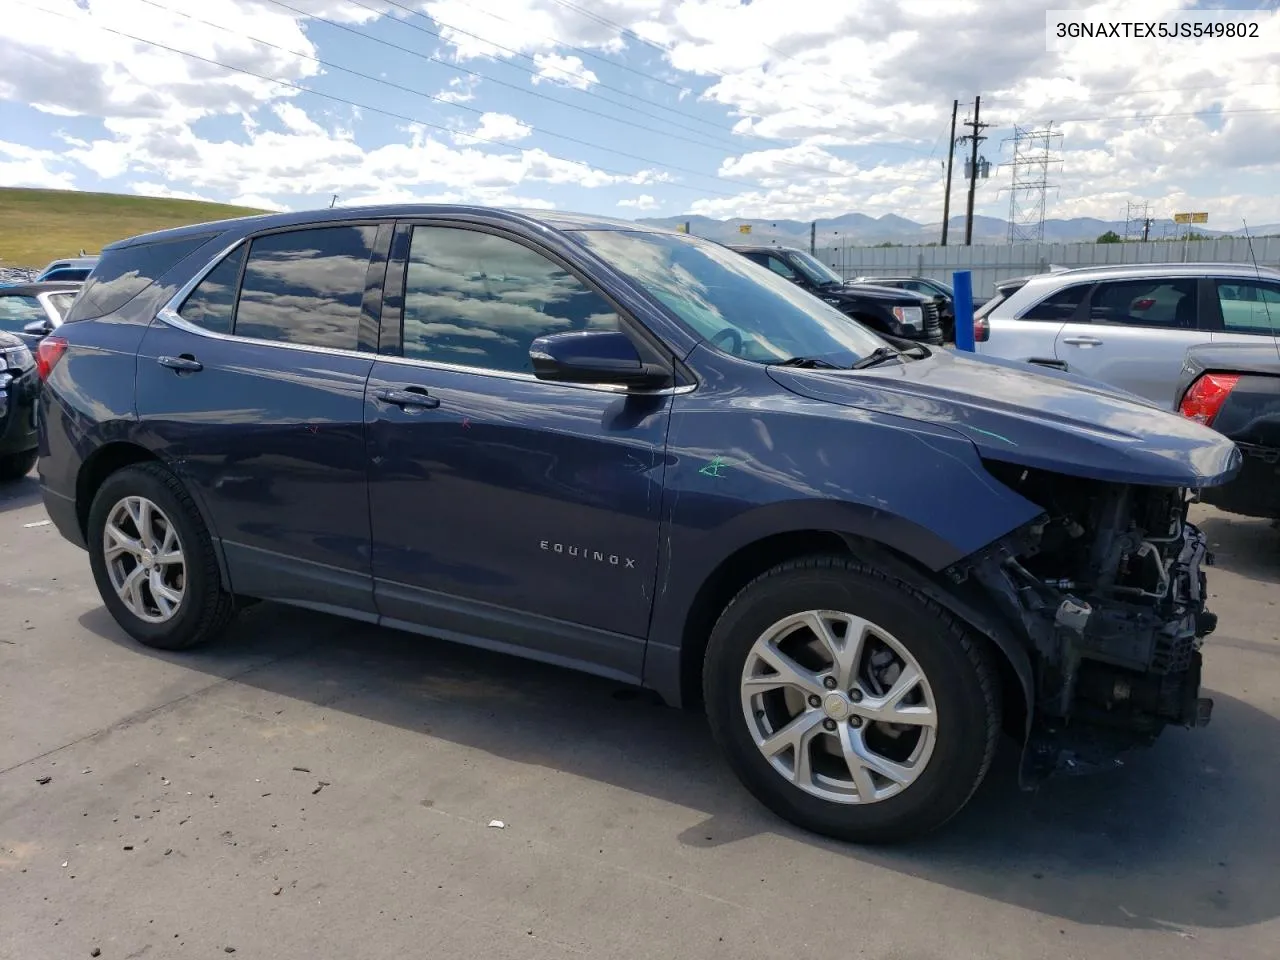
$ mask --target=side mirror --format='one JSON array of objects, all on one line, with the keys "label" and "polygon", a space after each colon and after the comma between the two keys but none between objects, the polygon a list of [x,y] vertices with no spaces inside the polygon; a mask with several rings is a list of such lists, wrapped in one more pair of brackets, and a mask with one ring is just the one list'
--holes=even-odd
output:
[{"label": "side mirror", "polygon": [[534,340],[529,351],[535,375],[538,379],[556,382],[586,384],[616,384],[641,388],[658,388],[671,384],[671,372],[662,365],[645,363],[633,342],[623,333],[616,331],[588,330],[545,335]]},{"label": "side mirror", "polygon": [[48,319],[32,321],[24,325],[23,329],[24,333],[34,336],[43,337],[53,332],[54,326]]}]

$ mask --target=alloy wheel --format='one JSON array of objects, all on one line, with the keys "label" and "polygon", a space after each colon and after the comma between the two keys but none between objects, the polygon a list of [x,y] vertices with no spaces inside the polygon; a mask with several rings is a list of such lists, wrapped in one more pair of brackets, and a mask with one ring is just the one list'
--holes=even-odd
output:
[{"label": "alloy wheel", "polygon": [[745,661],[740,684],[742,706],[750,735],[773,770],[797,787],[823,800],[846,804],[879,802],[899,794],[917,780],[930,760],[936,741],[938,720],[935,700],[923,669],[902,643],[885,630],[868,620],[843,612],[812,610],[791,615],[772,625],[755,641]]},{"label": "alloy wheel", "polygon": [[186,593],[186,562],[178,532],[172,521],[155,503],[145,497],[129,496],[118,501],[109,512],[103,534],[104,557],[111,584],[121,600],[132,614],[145,622],[159,624],[170,620],[178,611]]}]

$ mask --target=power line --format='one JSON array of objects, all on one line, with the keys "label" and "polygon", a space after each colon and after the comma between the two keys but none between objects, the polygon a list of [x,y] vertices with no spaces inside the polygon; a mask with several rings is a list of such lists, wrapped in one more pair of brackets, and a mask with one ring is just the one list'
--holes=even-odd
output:
[{"label": "power line", "polygon": [[[251,42],[355,76],[461,110],[482,116],[487,112],[478,108],[452,102],[426,92],[327,61],[307,54],[285,48],[261,39],[180,11],[174,10],[152,0],[142,1],[163,10],[226,32]],[[741,186],[752,187],[756,185],[656,160],[543,128],[538,128],[543,135],[610,153],[648,164]],[[638,126],[616,118],[609,118],[623,124],[654,132],[653,128]],[[451,131],[468,136],[464,131]]]},{"label": "power line", "polygon": [[[607,18],[579,6],[569,0],[552,0],[559,6],[575,11],[600,25],[607,27],[628,38],[633,39],[669,56],[672,52],[671,48],[643,37],[631,30]],[[931,156],[920,149],[899,144],[878,144],[884,149],[892,149],[915,153],[924,156]],[[884,125],[866,124],[869,129],[897,135],[897,130]],[[832,113],[830,106],[820,106],[803,101],[795,101],[803,105],[824,113]],[[704,72],[723,80],[728,79],[726,75],[717,71],[708,69]]]},{"label": "power line", "polygon": [[[433,18],[393,0],[382,1],[409,14],[435,23],[441,27],[470,37],[504,52],[536,62],[530,56],[486,38]],[[731,132],[731,128],[691,115],[597,80],[595,85],[657,108],[711,127],[717,130]],[[441,40],[446,39],[441,32],[428,29],[409,21],[393,17],[386,12],[359,0],[345,1],[375,13],[379,17]],[[299,11],[276,0],[271,1],[307,17],[356,34],[372,41],[396,45],[307,11]],[[473,71],[437,57],[410,51],[416,55],[469,75],[505,86],[514,86],[488,75]],[[593,90],[583,90],[588,96],[595,96],[604,101],[669,124],[675,123],[669,119],[605,97]],[[508,66],[534,76],[542,76],[541,71],[507,61]],[[577,75],[566,69],[548,64],[549,68],[576,79]],[[571,108],[578,108],[573,104],[539,94],[544,98]],[[674,124],[691,132],[707,135],[701,131],[683,124]],[[523,92],[531,92],[522,87],[516,87]]]},{"label": "power line", "polygon": [[[23,0],[18,0],[21,4],[51,15],[89,25],[97,29],[135,42],[154,47],[200,62],[339,103],[405,122],[454,134],[461,132],[444,125],[316,90],[298,83],[273,77],[176,48],[157,41],[143,38],[93,22],[91,18],[75,17],[66,13],[41,7]],[[603,173],[628,179],[634,178],[636,173],[616,170],[546,153],[548,158],[584,167],[590,171]],[[526,150],[508,143],[467,133],[467,139],[524,154]],[[708,193],[731,198],[736,195],[706,187],[697,187],[673,181],[667,185],[697,192]],[[654,163],[657,167],[670,165]],[[744,183],[725,180],[730,183]]]}]

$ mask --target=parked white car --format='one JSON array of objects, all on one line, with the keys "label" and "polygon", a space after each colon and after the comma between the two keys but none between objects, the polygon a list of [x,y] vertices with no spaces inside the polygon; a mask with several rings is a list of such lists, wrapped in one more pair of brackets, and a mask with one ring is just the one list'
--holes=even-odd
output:
[{"label": "parked white car", "polygon": [[975,315],[975,349],[979,354],[1058,368],[1115,386],[1167,407],[1188,348],[1203,343],[1257,342],[1260,337],[1275,341],[1280,329],[1280,271],[1240,264],[1125,264],[1065,270],[998,283],[996,296]]}]

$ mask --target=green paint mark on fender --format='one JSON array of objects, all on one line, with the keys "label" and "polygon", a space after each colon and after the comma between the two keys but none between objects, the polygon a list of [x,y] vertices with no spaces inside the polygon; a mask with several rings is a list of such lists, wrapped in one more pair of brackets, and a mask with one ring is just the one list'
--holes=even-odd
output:
[{"label": "green paint mark on fender", "polygon": [[723,477],[722,470],[728,466],[723,457],[717,456],[705,466],[699,470],[700,474],[711,477],[719,478]]}]

